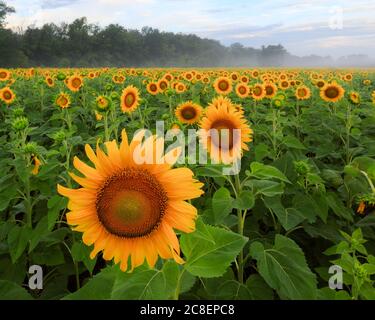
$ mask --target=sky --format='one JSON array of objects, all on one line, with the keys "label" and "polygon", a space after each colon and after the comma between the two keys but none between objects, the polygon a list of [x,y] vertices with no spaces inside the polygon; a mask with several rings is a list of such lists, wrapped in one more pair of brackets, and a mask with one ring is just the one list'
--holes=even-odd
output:
[{"label": "sky", "polygon": [[7,18],[8,27],[15,29],[25,29],[32,24],[38,26],[48,22],[70,22],[79,17],[87,17],[90,23],[95,23],[103,27],[111,23],[117,23],[132,29],[140,29],[144,26],[156,28],[162,31],[193,33],[201,37],[215,39],[226,45],[238,42],[257,49],[263,45],[282,44],[290,53],[301,56],[313,54],[324,56],[330,55],[336,58],[344,55],[357,54],[366,54],[375,59],[375,0],[361,0],[357,1],[347,0],[326,1],[320,0],[235,0],[71,0],[4,0],[9,5],[15,8],[16,12]]}]

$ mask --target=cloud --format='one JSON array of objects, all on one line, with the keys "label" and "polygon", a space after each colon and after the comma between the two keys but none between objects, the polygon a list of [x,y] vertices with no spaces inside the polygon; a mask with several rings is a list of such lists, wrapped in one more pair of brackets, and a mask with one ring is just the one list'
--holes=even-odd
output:
[{"label": "cloud", "polygon": [[81,0],[44,0],[43,2],[42,0],[41,7],[43,9],[49,9],[62,7],[71,5],[72,4],[79,2]]}]

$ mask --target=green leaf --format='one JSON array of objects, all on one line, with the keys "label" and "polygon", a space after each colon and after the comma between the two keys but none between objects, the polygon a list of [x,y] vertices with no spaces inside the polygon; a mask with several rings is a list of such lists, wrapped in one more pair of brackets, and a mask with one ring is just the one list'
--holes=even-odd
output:
[{"label": "green leaf", "polygon": [[13,282],[5,280],[0,280],[0,300],[31,300],[33,299],[29,293],[23,288],[17,284]]},{"label": "green leaf", "polygon": [[31,234],[32,230],[25,225],[21,227],[21,226],[16,225],[9,231],[8,238],[8,242],[11,258],[13,263],[15,263],[22,254],[26,248],[28,242],[31,236]]},{"label": "green leaf", "polygon": [[284,189],[285,185],[283,182],[278,182],[267,180],[252,180],[244,182],[244,185],[253,188],[254,191],[256,195],[261,194],[267,197],[273,197],[284,193]]},{"label": "green leaf", "polygon": [[90,273],[92,273],[96,263],[96,258],[92,259],[90,257],[90,253],[91,249],[83,243],[81,242],[75,242],[72,247],[71,249],[71,253],[74,260],[74,261],[79,262],[83,262],[83,263]]},{"label": "green leaf", "polygon": [[229,190],[224,187],[220,187],[214,194],[212,200],[212,208],[214,216],[215,224],[219,224],[232,210],[233,199],[230,194]]},{"label": "green leaf", "polygon": [[32,260],[34,264],[44,265],[49,266],[55,266],[60,265],[65,263],[65,261],[63,253],[59,245],[53,245],[55,246],[46,247],[40,250],[37,250],[32,253]]},{"label": "green leaf", "polygon": [[[248,239],[238,234],[221,228],[204,225],[205,229],[202,228],[203,222],[201,225],[197,225],[197,230],[195,232],[187,234],[183,234],[180,239],[182,252],[184,253],[186,262],[184,266],[192,275],[203,277],[217,277],[222,275],[242,249]],[[212,238],[213,241],[204,240],[201,236],[197,236],[197,231],[200,231],[200,233],[207,233],[206,238]]]},{"label": "green leaf", "polygon": [[259,162],[260,161],[261,161],[270,154],[270,152],[267,145],[263,143],[259,143],[261,144],[257,144],[254,149],[255,155],[255,160]]},{"label": "green leaf", "polygon": [[80,300],[95,299],[93,300],[104,299],[132,300],[147,299],[170,299],[175,292],[179,273],[179,266],[173,261],[166,261],[161,270],[151,269],[144,265],[137,268],[131,273],[122,272],[117,265],[103,269],[100,273],[95,276],[85,285],[77,291],[63,298],[65,299]]},{"label": "green leaf", "polygon": [[345,219],[351,222],[353,221],[353,211],[344,206],[343,202],[342,201],[337,194],[332,192],[328,192],[326,196],[327,203],[328,205],[336,215]]},{"label": "green leaf", "polygon": [[234,201],[233,203],[233,207],[242,210],[247,210],[253,208],[253,207],[255,203],[255,198],[252,192],[244,190],[240,194]]},{"label": "green leaf", "polygon": [[230,168],[230,166],[227,166],[218,164],[216,165],[208,165],[201,167],[196,168],[195,170],[195,174],[196,176],[215,177],[222,177],[224,168]]},{"label": "green leaf", "polygon": [[258,269],[260,274],[270,287],[276,290],[282,299],[315,299],[317,295],[316,278],[307,265],[303,252],[299,246],[292,240],[284,236],[278,234],[275,239],[275,243],[273,247],[269,249],[265,249],[262,243],[258,242],[253,242],[250,247],[250,253],[257,261]]},{"label": "green leaf", "polygon": [[49,233],[47,226],[48,222],[48,217],[46,216],[44,216],[38,223],[34,230],[33,230],[31,234],[29,250],[28,252],[31,253],[39,243],[45,235]]},{"label": "green leaf", "polygon": [[280,197],[275,197],[271,198],[264,198],[264,202],[267,208],[271,209],[276,215],[277,217],[284,229],[288,231],[296,226],[304,220],[305,220],[305,216],[298,210],[294,208],[286,208],[282,205]]},{"label": "green leaf", "polygon": [[261,163],[257,162],[252,162],[250,166],[251,170],[251,176],[255,177],[259,179],[275,179],[290,183],[288,179],[280,170],[275,167],[269,165],[265,165]]},{"label": "green leaf", "polygon": [[49,210],[48,211],[48,230],[52,230],[59,216],[61,210],[65,208],[67,204],[67,199],[58,195],[55,195],[49,199],[48,202],[47,206]]},{"label": "green leaf", "polygon": [[256,274],[252,274],[247,280],[246,282],[246,286],[248,289],[252,300],[273,300],[274,296],[273,290],[270,288],[260,275]]},{"label": "green leaf", "polygon": [[306,148],[296,137],[289,135],[285,137],[284,137],[282,142],[287,146],[287,147],[301,150],[305,150]]}]

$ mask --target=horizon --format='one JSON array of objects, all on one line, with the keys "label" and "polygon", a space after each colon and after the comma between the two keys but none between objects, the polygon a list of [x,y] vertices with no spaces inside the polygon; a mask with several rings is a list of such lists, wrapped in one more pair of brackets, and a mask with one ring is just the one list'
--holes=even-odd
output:
[{"label": "horizon", "polygon": [[[315,55],[322,57],[330,56],[336,60],[343,56],[358,55],[365,55],[372,59],[375,59],[375,23],[371,15],[371,8],[375,9],[375,5],[368,1],[352,3],[348,1],[340,1],[332,5],[326,5],[322,0],[316,0],[312,3],[302,0],[287,1],[281,0],[259,3],[239,1],[234,8],[227,0],[215,1],[210,0],[200,4],[197,0],[186,1],[174,0],[137,0],[133,1],[123,0],[55,0],[51,1],[41,0],[7,0],[7,4],[17,10],[6,18],[6,27],[15,31],[25,29],[32,25],[39,27],[46,23],[54,23],[58,25],[63,22],[69,23],[85,15],[89,22],[104,27],[110,24],[119,24],[127,29],[140,29],[145,26],[158,29],[162,32],[169,32],[187,34],[194,34],[200,37],[219,41],[222,45],[227,46],[237,42],[245,46],[258,49],[264,46],[281,44],[290,54],[300,57]],[[260,16],[255,12],[263,12]],[[189,6],[189,11],[183,8]]]}]

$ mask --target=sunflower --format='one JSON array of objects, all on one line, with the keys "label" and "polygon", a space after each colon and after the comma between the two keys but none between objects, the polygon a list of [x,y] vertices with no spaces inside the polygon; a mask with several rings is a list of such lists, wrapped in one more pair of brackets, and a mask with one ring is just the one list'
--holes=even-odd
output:
[{"label": "sunflower", "polygon": [[193,78],[193,74],[191,72],[187,72],[184,74],[184,78],[189,81],[191,81]]},{"label": "sunflower", "polygon": [[186,85],[184,83],[180,82],[176,83],[175,87],[176,93],[180,94],[186,91],[187,89]]},{"label": "sunflower", "polygon": [[8,105],[12,103],[15,100],[16,96],[14,92],[8,87],[3,87],[5,88],[0,89],[0,99]]},{"label": "sunflower", "polygon": [[243,150],[248,150],[248,147],[246,143],[252,141],[252,131],[243,116],[232,106],[226,103],[223,103],[216,106],[212,104],[208,106],[205,112],[205,116],[200,123],[201,130],[199,132],[199,136],[202,144],[209,153],[213,160],[227,164],[241,158]]},{"label": "sunflower", "polygon": [[130,85],[123,90],[120,101],[120,105],[123,112],[128,112],[128,113],[132,112],[138,107],[140,99],[139,94],[139,92],[137,88],[131,85]]},{"label": "sunflower", "polygon": [[[125,130],[122,130],[122,142],[119,147],[115,141],[105,143],[107,154],[97,145],[96,152],[87,144],[85,148],[87,155],[96,168],[94,168],[75,158],[73,164],[85,177],[80,177],[70,172],[71,177],[83,187],[78,189],[71,189],[58,185],[58,192],[69,199],[68,207],[71,211],[66,216],[68,224],[74,226],[74,230],[84,233],[82,239],[87,246],[95,245],[89,257],[94,258],[99,251],[103,251],[103,259],[108,260],[114,259],[115,264],[120,263],[121,271],[131,270],[143,264],[145,259],[150,267],[154,267],[159,255],[163,260],[172,258],[178,263],[183,263],[180,254],[179,241],[173,229],[188,233],[194,231],[197,214],[196,208],[186,201],[198,197],[204,192],[200,188],[204,185],[193,178],[193,172],[187,168],[170,168],[177,160],[181,152],[180,148],[174,149],[165,155],[159,155],[152,164],[139,163],[143,153],[161,148],[164,144],[163,139],[151,135],[143,144],[139,143],[144,137],[145,131],[138,132],[129,145]],[[155,157],[158,152],[154,152]]]},{"label": "sunflower", "polygon": [[188,101],[181,104],[176,108],[175,113],[175,114],[177,118],[181,123],[188,124],[193,124],[199,121],[201,117],[202,113],[202,108],[200,105],[196,104],[191,101]]},{"label": "sunflower", "polygon": [[238,83],[235,89],[237,96],[241,98],[245,98],[249,96],[250,90],[250,88],[244,83]]},{"label": "sunflower", "polygon": [[10,79],[11,75],[11,74],[8,70],[4,69],[0,69],[0,81],[6,81]]},{"label": "sunflower", "polygon": [[112,80],[115,84],[122,84],[125,80],[126,79],[125,76],[121,75],[113,75]]},{"label": "sunflower", "polygon": [[237,72],[233,72],[230,74],[230,78],[235,82],[238,80],[239,76]]},{"label": "sunflower", "polygon": [[71,91],[75,92],[79,91],[83,84],[83,79],[81,76],[77,75],[72,75],[74,76],[69,77],[67,81],[67,86]]},{"label": "sunflower", "polygon": [[311,96],[311,91],[308,87],[303,85],[303,86],[298,87],[295,92],[295,97],[296,95],[297,100],[306,100],[310,98]]},{"label": "sunflower", "polygon": [[324,101],[329,102],[334,102],[334,103],[338,101],[344,96],[345,90],[338,84],[334,82],[330,83],[332,84],[326,84],[320,91],[320,96]]},{"label": "sunflower", "polygon": [[323,88],[326,84],[327,83],[323,80],[319,80],[315,82],[315,85],[319,88]]},{"label": "sunflower", "polygon": [[150,93],[152,95],[157,95],[159,92],[158,84],[154,82],[151,82],[147,84],[146,88],[148,93]]},{"label": "sunflower", "polygon": [[359,104],[360,102],[360,96],[358,92],[352,91],[349,94],[349,98],[352,103],[355,104]]},{"label": "sunflower", "polygon": [[251,72],[251,76],[255,79],[258,78],[259,74],[259,71],[255,69]]},{"label": "sunflower", "polygon": [[164,92],[168,89],[169,85],[168,81],[167,80],[162,78],[163,79],[160,79],[157,83],[159,92]]},{"label": "sunflower", "polygon": [[96,97],[96,103],[97,105],[100,110],[105,110],[109,107],[110,103],[110,100],[105,96],[101,96],[103,95]]},{"label": "sunflower", "polygon": [[68,108],[71,102],[70,100],[70,96],[68,94],[61,92],[57,97],[55,101],[56,105],[63,109]]},{"label": "sunflower", "polygon": [[371,80],[367,79],[365,79],[364,81],[363,79],[363,84],[367,86],[370,85],[371,85]]},{"label": "sunflower", "polygon": [[243,74],[240,78],[240,81],[243,83],[248,83],[249,81],[249,80],[248,76],[244,75]]},{"label": "sunflower", "polygon": [[230,79],[226,77],[218,77],[214,82],[213,86],[214,86],[215,91],[219,94],[227,95],[228,94],[232,91],[232,83]]},{"label": "sunflower", "polygon": [[290,82],[287,80],[283,80],[279,82],[279,87],[284,90],[288,89],[290,86]]},{"label": "sunflower", "polygon": [[48,87],[53,87],[54,85],[54,81],[52,77],[51,76],[47,76],[45,79],[45,83],[46,83]]},{"label": "sunflower", "polygon": [[350,73],[348,73],[343,76],[343,80],[349,82],[353,80],[353,75]]},{"label": "sunflower", "polygon": [[263,86],[265,90],[265,97],[268,98],[272,98],[276,95],[277,91],[277,89],[276,85],[270,82],[268,82],[263,85]]},{"label": "sunflower", "polygon": [[101,121],[103,119],[103,115],[95,110],[95,117],[97,121]]},{"label": "sunflower", "polygon": [[255,84],[252,89],[252,91],[251,95],[253,99],[257,100],[261,100],[265,97],[266,93],[264,86],[261,84]]}]

